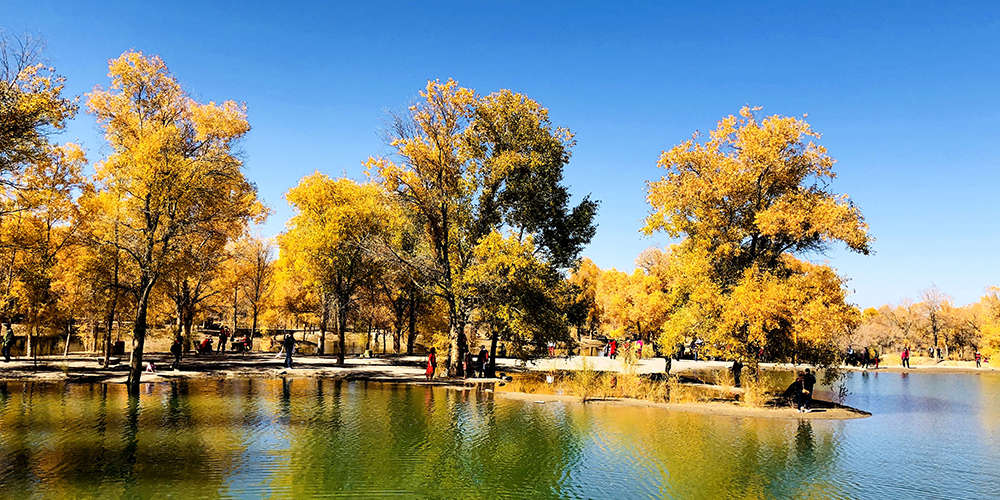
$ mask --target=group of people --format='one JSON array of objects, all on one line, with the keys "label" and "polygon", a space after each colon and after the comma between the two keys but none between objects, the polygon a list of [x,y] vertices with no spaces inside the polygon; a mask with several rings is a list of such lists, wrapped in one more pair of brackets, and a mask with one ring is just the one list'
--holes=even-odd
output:
[{"label": "group of people", "polygon": [[[619,351],[622,347],[616,339],[612,339],[605,345],[601,355],[612,359],[616,359],[618,355]],[[630,348],[634,348],[637,359],[642,359],[642,354],[644,343],[641,338],[634,341],[625,341],[624,348],[628,349]]]},{"label": "group of people", "polygon": [[[484,346],[481,346],[477,356],[473,357],[471,351],[466,351],[462,358],[461,367],[463,371],[463,378],[475,377],[486,378],[490,355]],[[427,364],[425,372],[425,376],[428,381],[432,380],[436,373],[437,367],[436,348],[431,347],[428,352]]]},{"label": "group of people", "polygon": [[486,374],[486,369],[489,362],[489,352],[482,346],[477,356],[474,358],[471,351],[467,351],[463,360],[464,378],[476,377],[478,373],[478,378],[485,378]]},{"label": "group of people", "polygon": [[795,388],[797,396],[797,403],[798,413],[811,412],[812,393],[817,380],[808,368],[803,372],[799,372],[793,387]]},{"label": "group of people", "polygon": [[[846,352],[845,363],[849,365],[860,366],[866,369],[874,365],[875,369],[879,368],[881,356],[878,351],[874,348],[869,347],[863,348],[859,351],[855,351],[853,347],[849,347]],[[908,358],[908,349],[907,352],[907,360]]]}]

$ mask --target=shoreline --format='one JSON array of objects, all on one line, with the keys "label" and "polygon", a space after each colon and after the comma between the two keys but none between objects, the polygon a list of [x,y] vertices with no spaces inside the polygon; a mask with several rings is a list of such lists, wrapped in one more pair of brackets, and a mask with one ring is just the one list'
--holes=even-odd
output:
[{"label": "shoreline", "polygon": [[617,406],[648,407],[674,411],[728,417],[739,417],[762,418],[785,420],[849,420],[869,417],[873,414],[858,409],[822,400],[814,400],[815,406],[813,412],[801,413],[790,407],[749,407],[730,401],[725,402],[669,403],[626,398],[591,399],[584,402],[577,396],[558,395],[502,391],[494,391],[495,395],[505,398],[540,403],[555,402]]},{"label": "shoreline", "polygon": [[[282,359],[266,352],[242,355],[227,354],[185,357],[178,371],[168,370],[173,356],[159,354],[147,355],[144,360],[153,362],[159,369],[155,372],[143,372],[141,383],[160,383],[180,380],[267,379],[300,378],[354,380],[442,387],[458,390],[481,389],[482,385],[503,384],[500,379],[469,379],[438,377],[431,381],[426,380],[423,367],[425,362],[423,356],[398,356],[379,358],[347,358],[344,366],[336,365],[336,357],[318,356],[301,356],[293,358],[293,369],[285,369]],[[670,403],[628,398],[589,399],[584,403],[579,396],[516,392],[495,386],[487,389],[496,397],[529,401],[542,401],[619,406],[638,406],[719,416],[788,419],[841,420],[864,418],[872,415],[866,411],[815,399],[815,411],[808,413],[798,413],[793,407],[747,407],[736,401],[722,401]],[[124,361],[107,369],[97,365],[96,356],[72,355],[65,360],[61,357],[40,358],[38,368],[34,369],[33,360],[23,360],[0,364],[0,381],[20,381],[125,384],[129,365]],[[673,374],[727,368],[730,364],[722,362],[699,362],[686,360],[674,363]],[[525,373],[552,370],[548,363],[529,363],[527,367],[516,367],[513,360],[501,359],[497,365],[498,372]],[[781,370],[794,368],[777,365],[764,369]]]}]

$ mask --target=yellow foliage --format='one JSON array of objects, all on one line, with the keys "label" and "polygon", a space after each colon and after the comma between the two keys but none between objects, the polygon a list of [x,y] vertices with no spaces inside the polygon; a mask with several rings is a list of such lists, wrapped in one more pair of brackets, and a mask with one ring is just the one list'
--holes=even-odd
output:
[{"label": "yellow foliage", "polygon": [[684,240],[671,248],[667,281],[673,294],[663,331],[675,336],[700,337],[719,355],[755,362],[760,348],[777,359],[804,356],[821,363],[833,359],[836,336],[842,335],[856,316],[856,311],[845,303],[843,279],[827,266],[813,264],[794,258],[792,253],[821,250],[837,239],[854,251],[868,255],[872,240],[859,209],[845,196],[829,193],[827,183],[835,177],[827,150],[808,139],[819,137],[803,119],[775,116],[757,120],[755,109],[743,108],[738,116],[725,117],[704,143],[697,142],[697,136],[663,153],[658,164],[667,172],[660,181],[649,183],[647,200],[653,208],[643,229],[647,234],[661,230]]}]

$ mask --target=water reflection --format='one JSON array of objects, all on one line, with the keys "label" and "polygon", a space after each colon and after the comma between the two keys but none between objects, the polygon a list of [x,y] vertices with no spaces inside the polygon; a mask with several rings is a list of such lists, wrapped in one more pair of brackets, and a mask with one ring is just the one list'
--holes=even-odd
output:
[{"label": "water reflection", "polygon": [[904,484],[909,477],[934,478],[906,497],[959,497],[1000,488],[996,472],[1000,377],[926,376],[883,374],[847,378],[852,404],[874,411],[871,419],[843,422],[748,419],[664,411],[656,408],[568,403],[541,404],[493,398],[493,393],[360,382],[297,379],[265,380],[180,381],[150,385],[141,397],[128,397],[123,386],[0,382],[0,482],[5,496],[178,498],[219,496],[297,498],[326,495],[517,498],[839,498],[877,498],[901,494],[885,484]]}]

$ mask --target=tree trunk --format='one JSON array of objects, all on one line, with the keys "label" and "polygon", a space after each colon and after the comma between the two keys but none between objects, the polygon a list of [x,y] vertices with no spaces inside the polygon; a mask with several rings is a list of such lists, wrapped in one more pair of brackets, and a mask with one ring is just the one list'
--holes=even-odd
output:
[{"label": "tree trunk", "polygon": [[417,334],[416,324],[417,320],[417,300],[415,291],[411,287],[409,301],[409,318],[407,336],[407,341],[406,352],[409,356],[413,354],[413,348]]},{"label": "tree trunk", "polygon": [[496,362],[496,354],[498,339],[498,332],[494,329],[490,329],[493,330],[491,334],[491,339],[490,358],[487,370],[487,377],[491,378],[495,378],[496,374]]},{"label": "tree trunk", "polygon": [[107,320],[105,341],[104,360],[104,367],[108,369],[112,350],[112,335],[116,312],[117,298],[117,290],[116,290],[109,309]]},{"label": "tree trunk", "polygon": [[92,351],[95,353],[99,353],[99,335],[98,328],[99,324],[95,317],[91,315],[90,319],[91,329]]},{"label": "tree trunk", "polygon": [[346,334],[347,314],[347,303],[338,299],[337,304],[338,341],[337,365],[345,365]]},{"label": "tree trunk", "polygon": [[451,378],[457,375],[462,364],[460,348],[460,338],[464,333],[466,321],[465,322],[464,308],[453,299],[449,305],[449,340],[450,344],[448,374]]},{"label": "tree trunk", "polygon": [[321,305],[320,336],[319,335],[318,350],[320,355],[325,354],[325,339],[327,330],[329,326],[330,312],[329,301],[325,293],[320,295]]},{"label": "tree trunk", "polygon": [[[237,328],[238,301],[238,287],[234,286],[233,308],[232,327],[232,334],[236,336]],[[248,336],[248,345],[252,348],[252,344],[253,340],[252,336]]]},{"label": "tree trunk", "polygon": [[192,345],[192,338],[193,320],[194,318],[193,311],[189,311],[184,318],[183,323],[183,342],[182,342],[184,350],[190,350]]},{"label": "tree trunk", "polygon": [[252,307],[252,320],[251,329],[250,333],[249,338],[254,338],[257,330],[258,317],[259,313],[259,306],[255,303]]},{"label": "tree trunk", "polygon": [[140,392],[140,378],[143,371],[143,361],[144,345],[147,327],[147,310],[149,298],[156,279],[144,277],[140,287],[140,295],[137,304],[136,318],[133,331],[135,345],[132,352],[130,363],[130,370],[127,385],[129,395],[138,396]]},{"label": "tree trunk", "polygon": [[[69,347],[71,339],[72,329],[72,319],[70,319],[67,326],[67,333],[66,342],[64,350],[64,361],[68,357]],[[72,318],[72,314],[71,317]]]}]

